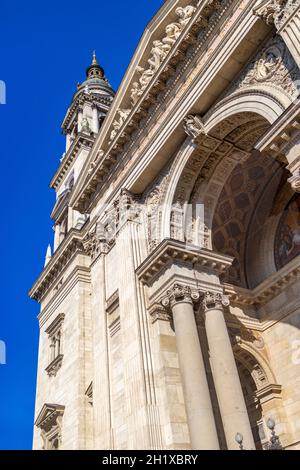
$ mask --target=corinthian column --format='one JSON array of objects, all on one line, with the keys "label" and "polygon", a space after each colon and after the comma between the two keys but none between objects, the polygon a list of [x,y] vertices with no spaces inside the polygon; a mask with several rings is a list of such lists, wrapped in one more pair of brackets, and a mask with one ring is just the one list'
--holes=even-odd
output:
[{"label": "corinthian column", "polygon": [[224,317],[223,305],[228,305],[228,299],[220,293],[213,293],[207,292],[204,297],[203,303],[205,314],[205,322],[212,372],[227,443],[228,449],[237,450],[237,445],[235,441],[235,437],[238,432],[242,433],[244,438],[244,445],[245,449],[255,449],[254,442],[245,402],[236,364],[227,328]]},{"label": "corinthian column", "polygon": [[199,299],[199,293],[193,293],[189,287],[175,284],[172,289],[167,291],[167,295],[162,302],[165,307],[169,306],[172,312],[175,330],[178,355],[181,374],[187,415],[192,449],[200,450],[211,449],[219,449],[219,445],[211,401],[197,328],[194,313],[193,302]]}]

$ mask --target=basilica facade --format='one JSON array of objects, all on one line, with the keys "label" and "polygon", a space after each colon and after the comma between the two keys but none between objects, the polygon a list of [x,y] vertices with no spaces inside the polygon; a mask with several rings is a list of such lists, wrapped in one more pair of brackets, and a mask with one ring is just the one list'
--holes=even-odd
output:
[{"label": "basilica facade", "polygon": [[41,306],[39,317],[40,335],[34,433],[34,449],[230,449],[266,449],[273,431],[284,449],[300,449],[300,108],[300,0],[167,0],[146,28],[116,95],[95,55],[86,73],[86,80],[78,86],[62,123],[67,145],[51,184],[57,196],[51,216],[54,222],[54,246],[47,251],[44,269],[29,293]]}]

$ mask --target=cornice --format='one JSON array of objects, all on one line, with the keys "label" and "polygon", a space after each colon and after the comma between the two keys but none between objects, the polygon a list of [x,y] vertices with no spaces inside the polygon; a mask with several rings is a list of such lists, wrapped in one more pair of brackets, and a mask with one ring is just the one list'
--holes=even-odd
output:
[{"label": "cornice", "polygon": [[[205,43],[211,35],[220,20],[225,14],[233,0],[220,2],[216,0],[212,1],[207,0],[199,5],[193,18],[179,37],[173,48],[159,68],[137,103],[133,107],[111,143],[108,142],[113,122],[112,111],[116,114],[119,109],[112,109],[106,119],[105,134],[102,134],[102,144],[98,141],[104,154],[90,175],[86,171],[82,178],[81,183],[74,195],[71,202],[75,209],[82,211],[89,211],[94,195],[98,189],[104,190],[104,184],[111,173],[109,168],[117,168],[116,162],[124,161],[125,155],[132,153],[132,147],[141,129],[140,123],[151,113],[151,109],[163,91],[170,91],[170,78],[174,79],[174,87],[193,59],[196,53],[188,52],[189,46],[195,46],[197,50],[203,48]],[[213,21],[206,24],[204,18],[211,16],[214,11],[218,11]],[[200,40],[198,36],[200,31],[204,31]],[[181,63],[180,69],[177,67]]]},{"label": "cornice", "polygon": [[182,242],[171,239],[165,239],[146,259],[138,268],[136,272],[140,280],[147,285],[150,285],[157,276],[160,271],[165,268],[166,265],[177,262],[190,263],[219,274],[223,273],[231,265],[232,261],[231,257],[215,253],[205,248],[200,249],[196,246],[188,245]]},{"label": "cornice", "polygon": [[300,271],[299,256],[289,263],[253,289],[240,288],[229,284],[225,284],[225,292],[229,297],[233,304],[256,307],[257,306],[262,306],[266,304],[277,296],[300,278]]},{"label": "cornice", "polygon": [[87,149],[91,149],[95,141],[95,135],[89,135],[79,132],[74,141],[66,153],[59,167],[50,183],[50,188],[57,189],[63,178],[66,173],[77,155],[79,150],[83,147]]},{"label": "cornice", "polygon": [[48,327],[45,331],[49,336],[52,336],[61,326],[64,320],[65,316],[65,314],[64,313],[60,313],[55,319]]},{"label": "cornice", "polygon": [[291,144],[293,144],[294,140],[300,138],[300,101],[296,99],[296,102],[291,104],[283,114],[275,121],[271,127],[260,139],[255,145],[255,149],[273,156],[274,158],[278,158],[282,161],[286,161],[285,158],[286,152]]},{"label": "cornice", "polygon": [[29,293],[30,298],[40,302],[47,291],[57,280],[57,278],[71,258],[76,254],[80,253],[85,254],[82,241],[83,236],[81,232],[75,229],[72,229],[54,254],[49,262],[30,290]]}]

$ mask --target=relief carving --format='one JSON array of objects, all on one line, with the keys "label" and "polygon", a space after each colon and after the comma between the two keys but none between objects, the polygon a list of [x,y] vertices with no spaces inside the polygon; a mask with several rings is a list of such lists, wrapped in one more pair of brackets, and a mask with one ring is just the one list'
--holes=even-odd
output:
[{"label": "relief carving", "polygon": [[165,36],[160,40],[153,41],[153,46],[151,50],[151,54],[148,60],[149,68],[138,66],[136,70],[140,76],[138,80],[133,82],[131,93],[132,104],[135,105],[140,97],[141,96],[156,72],[169,53],[171,49],[181,34],[184,29],[188,24],[196,10],[194,6],[189,5],[185,7],[178,7],[175,11],[178,18],[178,22],[174,22],[168,25],[165,30]]},{"label": "relief carving", "polygon": [[254,60],[247,68],[241,76],[236,85],[235,88],[241,89],[248,86],[258,85],[267,83],[271,86],[277,86],[281,88],[292,97],[296,98],[298,94],[297,88],[294,82],[300,79],[300,73],[291,55],[281,38],[277,37],[274,39],[270,40],[268,44],[257,54]]}]

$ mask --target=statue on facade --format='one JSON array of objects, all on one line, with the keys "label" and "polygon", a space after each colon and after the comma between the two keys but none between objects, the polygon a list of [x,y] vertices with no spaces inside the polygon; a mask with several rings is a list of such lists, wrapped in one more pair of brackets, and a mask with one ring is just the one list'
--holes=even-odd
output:
[{"label": "statue on facade", "polygon": [[187,23],[188,24],[196,10],[196,7],[189,5],[185,7],[178,7],[175,11],[175,12],[179,18],[179,24],[181,25],[182,29],[186,27]]},{"label": "statue on facade", "polygon": [[150,67],[154,72],[158,69],[161,64],[166,57],[170,49],[168,45],[163,43],[162,41],[156,40],[153,42],[153,46],[151,52],[152,56],[148,60]]},{"label": "statue on facade", "polygon": [[202,133],[205,133],[204,127],[202,122],[200,118],[196,115],[188,115],[184,120],[184,129],[187,135],[195,139]]},{"label": "statue on facade", "polygon": [[170,49],[180,36],[182,29],[181,25],[178,23],[170,23],[166,28],[166,35],[162,40],[162,41],[165,45],[169,46],[169,50]]},{"label": "statue on facade", "polygon": [[85,116],[82,120],[81,127],[81,132],[87,133],[90,134],[91,132],[91,131],[88,119]]}]

